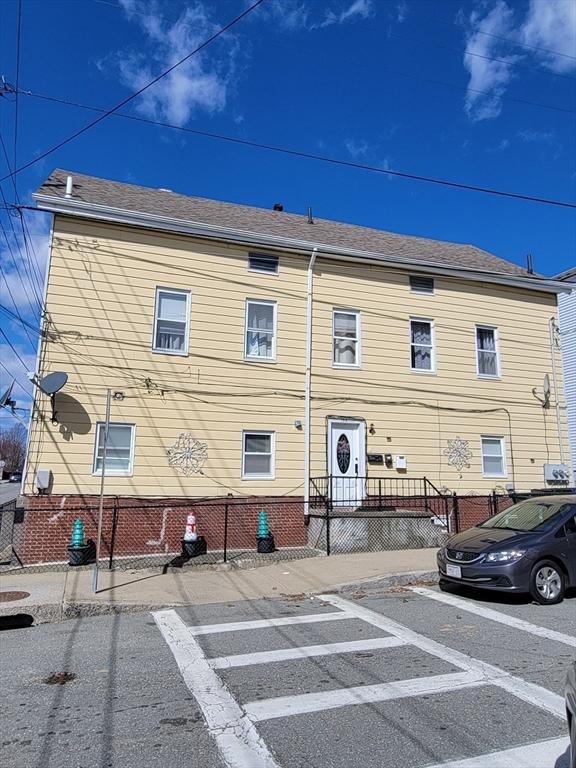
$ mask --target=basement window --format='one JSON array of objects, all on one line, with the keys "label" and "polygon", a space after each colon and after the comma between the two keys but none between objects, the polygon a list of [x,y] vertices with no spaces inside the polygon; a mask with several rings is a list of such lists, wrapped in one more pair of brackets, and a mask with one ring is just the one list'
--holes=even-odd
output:
[{"label": "basement window", "polygon": [[[106,476],[131,476],[133,472],[135,425],[123,423],[110,423],[106,448]],[[98,422],[96,426],[95,446],[93,464],[93,475],[102,475],[102,469],[104,450],[105,422]]]},{"label": "basement window", "polygon": [[279,260],[277,256],[273,256],[254,253],[250,253],[248,260],[248,267],[250,271],[269,274],[278,274],[279,268]]},{"label": "basement window", "polygon": [[504,438],[497,436],[481,436],[482,463],[482,468],[483,476],[489,478],[499,478],[506,477],[507,474],[505,456],[505,443]]},{"label": "basement window", "polygon": [[416,275],[409,276],[410,290],[415,293],[424,294],[434,294],[434,278]]}]

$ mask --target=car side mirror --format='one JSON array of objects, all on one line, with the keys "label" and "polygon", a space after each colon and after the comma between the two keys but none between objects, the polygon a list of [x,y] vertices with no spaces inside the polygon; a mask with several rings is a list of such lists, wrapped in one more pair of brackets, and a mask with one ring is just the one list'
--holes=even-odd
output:
[{"label": "car side mirror", "polygon": [[576,517],[569,519],[565,524],[565,532],[567,536],[572,536],[576,535]]}]

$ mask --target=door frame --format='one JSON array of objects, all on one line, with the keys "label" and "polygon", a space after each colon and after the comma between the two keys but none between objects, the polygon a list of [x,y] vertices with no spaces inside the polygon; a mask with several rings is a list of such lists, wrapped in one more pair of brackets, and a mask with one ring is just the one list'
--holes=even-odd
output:
[{"label": "door frame", "polygon": [[[363,467],[359,466],[358,478],[364,478],[358,481],[360,491],[357,495],[357,499],[364,498],[366,486],[365,482],[367,462],[366,456],[367,446],[366,421],[364,418],[359,418],[347,416],[343,417],[337,416],[328,416],[326,419],[326,450],[328,477],[335,477],[332,473],[332,424],[337,423],[346,423],[358,425],[359,431],[359,463],[363,464]],[[330,495],[334,493],[333,489],[330,489]],[[363,469],[363,472],[359,471]]]},{"label": "door frame", "polygon": [[331,423],[334,422],[350,422],[360,424],[363,431],[363,441],[361,438],[361,447],[363,451],[364,471],[364,476],[367,477],[367,440],[366,419],[362,417],[348,416],[330,415],[326,417],[326,438],[325,442],[326,454],[326,474],[329,475],[331,474]]}]

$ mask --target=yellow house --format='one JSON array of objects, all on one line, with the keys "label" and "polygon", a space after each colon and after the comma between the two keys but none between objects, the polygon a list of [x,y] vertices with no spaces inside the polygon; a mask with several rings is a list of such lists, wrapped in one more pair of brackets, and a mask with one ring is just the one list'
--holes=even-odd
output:
[{"label": "yellow house", "polygon": [[307,498],[329,487],[336,503],[354,505],[382,483],[402,496],[426,477],[439,489],[482,494],[512,486],[524,490],[569,481],[562,468],[569,462],[560,355],[555,338],[557,294],[566,288],[475,247],[406,236],[284,212],[279,205],[267,210],[186,196],[162,189],[150,189],[56,170],[34,195],[39,208],[54,213],[42,340],[36,373],[39,379],[54,370],[68,373],[67,383],[54,397],[54,420],[49,397],[37,388],[33,408],[24,489],[32,497],[41,488],[55,499],[97,495],[100,490],[108,391],[111,395],[104,493],[121,497],[156,498],[252,496]]}]

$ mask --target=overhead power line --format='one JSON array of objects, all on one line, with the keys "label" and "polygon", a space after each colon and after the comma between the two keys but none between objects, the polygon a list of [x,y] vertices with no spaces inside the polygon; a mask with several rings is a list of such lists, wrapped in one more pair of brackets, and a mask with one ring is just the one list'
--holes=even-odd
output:
[{"label": "overhead power line", "polygon": [[[576,209],[576,202],[553,199],[502,190],[401,171],[381,168],[362,163],[316,154],[281,146],[268,144],[217,133],[184,127],[169,123],[122,112],[114,112],[113,116],[159,127],[171,129],[198,136],[301,158],[346,167],[443,186],[488,194],[508,198],[568,208]],[[22,93],[58,103],[98,112],[106,112],[101,108],[48,96],[22,91]]]},{"label": "overhead power line", "polygon": [[218,30],[185,56],[145,85],[109,109],[104,111],[100,116],[58,143],[26,163],[19,167],[14,168],[12,172],[1,178],[0,182],[12,177],[13,178],[24,170],[36,164],[59,149],[77,138],[100,123],[108,117],[136,98],[201,51],[256,9],[265,0],[257,0],[237,16]]},{"label": "overhead power line", "polygon": [[8,344],[24,368],[27,373],[29,371],[28,367],[16,349],[13,345],[9,338],[2,328],[0,328],[0,333]]}]

